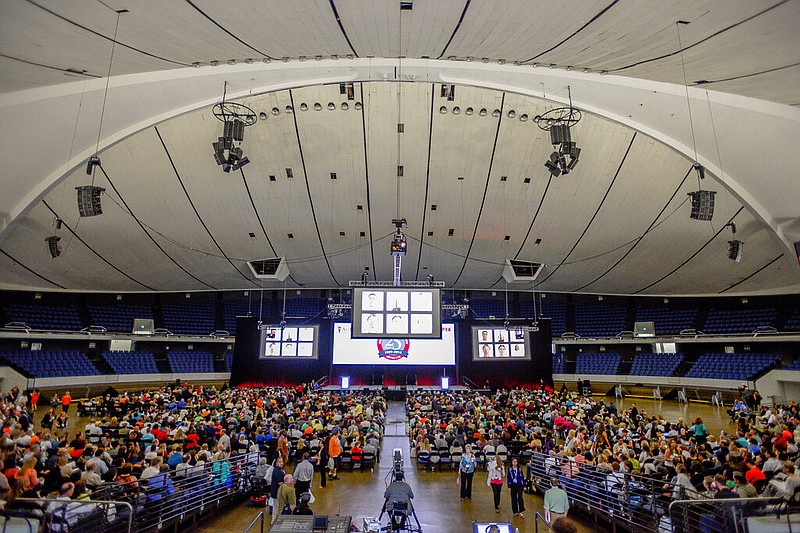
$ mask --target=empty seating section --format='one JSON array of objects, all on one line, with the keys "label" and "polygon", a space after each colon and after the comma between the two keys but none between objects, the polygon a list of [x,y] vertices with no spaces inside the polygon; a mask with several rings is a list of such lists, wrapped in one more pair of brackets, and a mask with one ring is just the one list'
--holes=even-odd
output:
[{"label": "empty seating section", "polygon": [[213,354],[209,352],[193,352],[167,352],[167,358],[173,373],[209,373],[214,372]]},{"label": "empty seating section", "polygon": [[209,335],[215,331],[215,319],[213,302],[192,301],[184,303],[166,303],[162,305],[165,327],[171,332],[175,334],[196,335]]},{"label": "empty seating section", "polygon": [[765,354],[751,353],[743,354],[709,353],[701,356],[688,372],[685,377],[695,378],[744,380],[749,379],[780,361],[781,356],[776,354]]},{"label": "empty seating section", "polygon": [[62,351],[6,351],[0,352],[0,358],[21,369],[31,377],[43,378],[100,375],[100,373],[84,353],[74,350],[64,350]]},{"label": "empty seating section", "polygon": [[650,321],[654,322],[656,335],[673,335],[678,334],[683,330],[696,328],[695,324],[698,313],[698,309],[675,309],[669,308],[657,307],[655,308],[640,308],[636,310],[635,319],[638,322],[646,322]]},{"label": "empty seating section", "polygon": [[233,354],[230,352],[226,352],[224,359],[225,363],[225,371],[227,372],[231,372],[232,366]]},{"label": "empty seating section", "polygon": [[538,317],[551,318],[551,334],[555,337],[561,336],[566,330],[567,308],[566,304],[558,303],[553,303],[543,300],[539,306],[538,302],[535,306],[533,301],[524,301],[519,303],[519,312],[522,317],[533,319]]},{"label": "empty seating section", "polygon": [[621,359],[620,354],[614,353],[605,353],[603,354],[578,354],[576,362],[576,374],[616,375]]},{"label": "empty seating section", "polygon": [[81,323],[80,315],[74,305],[66,305],[62,306],[41,304],[10,304],[5,307],[5,311],[9,318],[13,322],[25,322],[31,329],[64,330],[79,331],[84,327]]},{"label": "empty seating section", "polygon": [[104,327],[109,331],[130,333],[133,329],[134,319],[153,319],[153,313],[151,305],[120,304],[118,305],[103,305],[89,304],[88,308],[92,321],[91,325]]},{"label": "empty seating section", "polygon": [[159,374],[153,354],[149,352],[144,352],[136,351],[132,352],[122,351],[103,351],[102,356],[111,367],[116,374]]},{"label": "empty seating section", "polygon": [[785,327],[783,329],[786,331],[800,331],[800,309],[796,309],[790,316],[787,320]]},{"label": "empty seating section", "polygon": [[553,354],[553,374],[564,374],[564,356],[561,354]]},{"label": "empty seating section", "polygon": [[788,370],[800,370],[800,358],[799,358],[797,359],[796,359],[790,364],[785,368]]},{"label": "empty seating section", "polygon": [[285,307],[287,317],[301,317],[308,318],[316,316],[324,312],[326,307],[322,300],[315,298],[295,298],[297,299],[287,300]]},{"label": "empty seating section", "polygon": [[708,315],[706,322],[700,330],[707,334],[744,333],[751,333],[760,327],[769,326],[773,326],[778,313],[775,308],[753,308],[751,309],[725,310],[717,309],[711,309]]},{"label": "empty seating section", "polygon": [[634,359],[629,375],[644,376],[664,376],[668,377],[673,376],[677,368],[684,361],[684,355],[679,353],[666,353],[662,354],[637,354]]},{"label": "empty seating section", "polygon": [[502,318],[506,315],[506,306],[504,301],[488,299],[475,299],[470,301],[470,307],[474,314],[482,318],[487,318],[491,317]]},{"label": "empty seating section", "polygon": [[250,313],[250,316],[270,316],[270,301],[261,302],[255,294],[252,301],[244,299],[242,300],[228,300],[224,302],[224,329],[232,335],[236,334],[236,327],[237,317],[246,316]]},{"label": "empty seating section", "polygon": [[625,330],[625,321],[627,310],[621,307],[601,306],[575,305],[575,333],[581,336],[614,336]]}]

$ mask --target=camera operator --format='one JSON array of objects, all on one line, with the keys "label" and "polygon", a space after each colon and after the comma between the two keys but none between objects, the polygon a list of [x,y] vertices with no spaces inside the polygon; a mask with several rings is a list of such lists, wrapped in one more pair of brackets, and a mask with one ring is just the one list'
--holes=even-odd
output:
[{"label": "camera operator", "polygon": [[[411,501],[414,497],[413,491],[408,483],[404,479],[404,474],[402,470],[394,472],[394,480],[387,488],[384,495],[386,501],[385,508],[391,518],[393,528],[403,527],[406,517],[407,512],[411,511]],[[396,507],[404,512],[396,514],[392,512]]]}]

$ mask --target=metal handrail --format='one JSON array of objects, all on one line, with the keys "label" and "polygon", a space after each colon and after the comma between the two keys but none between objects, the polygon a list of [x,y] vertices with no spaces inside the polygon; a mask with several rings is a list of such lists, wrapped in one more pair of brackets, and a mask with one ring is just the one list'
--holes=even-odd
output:
[{"label": "metal handrail", "polygon": [[261,511],[253,520],[250,524],[244,531],[243,533],[249,533],[252,529],[256,523],[256,522],[260,520],[260,533],[264,533],[264,529],[265,519],[264,511]]},{"label": "metal handrail", "polygon": [[668,510],[672,528],[676,531],[686,530],[691,525],[699,525],[703,531],[725,533],[733,532],[738,533],[744,533],[748,531],[747,518],[757,514],[790,514],[789,509],[784,506],[785,501],[779,497],[758,497],[754,498],[730,498],[695,500],[676,500],[670,503]]},{"label": "metal handrail", "polygon": [[534,521],[535,533],[539,533],[539,521],[541,520],[548,530],[552,530],[552,526],[541,513],[537,511],[535,514]]},{"label": "metal handrail", "polygon": [[37,530],[48,531],[54,533],[70,531],[113,531],[117,533],[132,533],[134,521],[134,508],[130,503],[122,501],[77,500],[54,498],[37,499],[31,498],[18,498],[6,504],[4,512],[4,516],[21,518],[30,523],[38,522]]}]

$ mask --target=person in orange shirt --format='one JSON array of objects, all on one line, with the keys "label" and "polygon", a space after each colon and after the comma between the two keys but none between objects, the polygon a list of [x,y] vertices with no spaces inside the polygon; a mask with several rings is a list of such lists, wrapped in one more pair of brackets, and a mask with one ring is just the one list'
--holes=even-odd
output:
[{"label": "person in orange shirt", "polygon": [[330,474],[330,479],[338,479],[337,471],[340,465],[342,449],[339,437],[339,430],[336,430],[331,437],[329,444],[329,448],[328,453],[330,458],[333,459],[333,468]]},{"label": "person in orange shirt", "polygon": [[277,443],[277,450],[280,455],[283,459],[284,465],[288,465],[289,459],[288,439],[286,430],[282,430],[280,433],[280,436]]},{"label": "person in orange shirt", "polygon": [[66,391],[64,395],[62,396],[61,401],[62,408],[64,412],[68,411],[70,405],[72,400],[71,396],[69,391]]}]

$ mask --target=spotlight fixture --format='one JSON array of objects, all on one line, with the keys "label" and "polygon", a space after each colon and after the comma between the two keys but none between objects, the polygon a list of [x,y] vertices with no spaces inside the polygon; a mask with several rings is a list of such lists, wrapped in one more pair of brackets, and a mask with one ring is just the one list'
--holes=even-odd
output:
[{"label": "spotlight fixture", "polygon": [[88,175],[92,175],[95,167],[101,167],[101,159],[96,155],[92,155],[87,162],[86,173]]},{"label": "spotlight fixture", "polygon": [[262,120],[266,120],[267,118],[267,114],[264,112],[260,112],[259,115],[259,119]]},{"label": "spotlight fixture", "polygon": [[62,249],[60,245],[59,246],[60,237],[55,235],[45,238],[51,258],[55,258],[61,255]]},{"label": "spotlight fixture", "polygon": [[[244,139],[244,133],[245,127],[255,124],[258,116],[254,111],[245,105],[225,100],[227,86],[226,82],[222,101],[214,105],[212,111],[215,117],[223,123],[223,135],[219,137],[217,142],[212,143],[215,161],[227,174],[232,170],[236,171],[250,162],[249,158],[243,154],[241,145]],[[276,114],[274,108],[272,114]]]},{"label": "spotlight fixture", "polygon": [[102,214],[101,195],[105,190],[104,188],[96,186],[89,185],[76,187],[77,195],[77,202],[79,213],[81,217],[88,217],[97,216]]},{"label": "spotlight fixture", "polygon": [[301,111],[307,111],[308,109],[308,105],[304,102],[302,103],[301,103],[299,108],[300,108]]},{"label": "spotlight fixture", "polygon": [[553,177],[571,172],[577,165],[581,150],[571,138],[571,127],[578,123],[582,117],[582,112],[572,106],[570,93],[570,106],[552,109],[541,115],[534,116],[533,120],[541,130],[550,131],[551,143],[555,149],[551,154],[549,158],[544,165]]},{"label": "spotlight fixture", "polygon": [[691,209],[690,218],[692,219],[704,221],[711,221],[713,217],[715,204],[715,197],[716,191],[700,190],[687,193],[691,198]]}]

